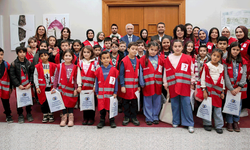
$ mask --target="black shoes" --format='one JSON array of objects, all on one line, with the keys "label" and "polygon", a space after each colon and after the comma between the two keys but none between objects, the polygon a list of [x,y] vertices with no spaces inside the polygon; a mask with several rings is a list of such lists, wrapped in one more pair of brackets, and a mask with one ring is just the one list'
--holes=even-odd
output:
[{"label": "black shoes", "polygon": [[12,116],[7,116],[6,119],[7,123],[13,123],[13,121]]},{"label": "black shoes", "polygon": [[26,116],[28,121],[31,122],[33,121],[33,118],[31,114],[27,114],[27,116]]},{"label": "black shoes", "polygon": [[105,125],[105,120],[104,119],[100,119],[100,121],[97,126],[98,129],[100,129],[104,127]]},{"label": "black shoes", "polygon": [[204,125],[204,129],[207,131],[211,131],[212,130],[212,126],[210,125]]},{"label": "black shoes", "polygon": [[152,125],[152,122],[150,121],[146,121],[147,126],[148,125]]},{"label": "black shoes", "polygon": [[223,130],[221,129],[215,129],[218,134],[222,134],[223,132]]},{"label": "black shoes", "polygon": [[48,114],[43,114],[43,118],[42,122],[45,123],[47,123],[49,121],[48,116]]},{"label": "black shoes", "polygon": [[111,122],[110,120],[110,127],[112,128],[116,128],[116,125],[113,119]]},{"label": "black shoes", "polygon": [[20,124],[24,123],[24,117],[22,113],[20,116],[19,114],[18,120],[19,125]]},{"label": "black shoes", "polygon": [[126,125],[129,123],[130,119],[126,117],[124,117],[124,119],[122,123],[122,125],[126,126]]},{"label": "black shoes", "polygon": [[138,118],[132,118],[132,122],[135,126],[139,126],[140,124],[140,122],[136,119]]},{"label": "black shoes", "polygon": [[159,120],[155,120],[154,119],[153,124],[159,124]]}]

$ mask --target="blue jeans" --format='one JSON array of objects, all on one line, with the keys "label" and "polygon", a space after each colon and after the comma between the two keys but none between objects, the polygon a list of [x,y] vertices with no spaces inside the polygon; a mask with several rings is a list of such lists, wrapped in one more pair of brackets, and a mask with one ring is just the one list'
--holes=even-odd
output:
[{"label": "blue jeans", "polygon": [[144,96],[144,97],[143,101],[144,99],[143,111],[146,118],[146,121],[150,121],[152,122],[156,120],[159,120],[159,115],[161,108],[161,95],[154,94],[153,96]]},{"label": "blue jeans", "polygon": [[228,123],[239,122],[240,118],[241,109],[242,105],[242,100],[241,100],[239,114],[238,116],[233,115],[229,114],[226,114],[226,122]]},{"label": "blue jeans", "polygon": [[[221,129],[223,127],[224,123],[222,113],[221,108],[213,106],[212,107],[212,111],[214,120],[215,128],[217,129]],[[212,122],[207,120],[204,120],[203,118],[203,125],[207,125],[211,126],[212,124]]]}]

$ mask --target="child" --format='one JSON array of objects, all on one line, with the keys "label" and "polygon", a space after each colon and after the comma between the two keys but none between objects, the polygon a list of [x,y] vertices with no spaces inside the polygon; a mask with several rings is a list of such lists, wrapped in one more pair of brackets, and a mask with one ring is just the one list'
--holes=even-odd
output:
[{"label": "child", "polygon": [[135,57],[137,52],[138,44],[134,42],[130,42],[128,45],[128,50],[129,54],[125,57],[122,60],[120,66],[120,74],[119,78],[120,78],[121,89],[121,93],[119,97],[123,98],[124,113],[125,115],[124,120],[122,124],[126,126],[129,122],[131,118],[132,119],[132,123],[137,126],[141,125],[140,124],[136,117],[137,113],[137,107],[138,109],[137,102],[137,98],[135,94],[136,90],[140,91],[140,89],[138,86],[139,66],[139,60]]},{"label": "child", "polygon": [[123,52],[124,56],[124,57],[128,55],[128,51],[125,49],[127,49],[126,44],[126,42],[122,41],[120,41],[119,46],[119,51]]},{"label": "child", "polygon": [[61,118],[60,126],[62,127],[66,126],[67,121],[67,117],[69,117],[68,122],[68,127],[70,127],[74,126],[74,119],[73,112],[74,106],[75,106],[78,99],[77,92],[77,84],[76,80],[77,76],[77,66],[73,64],[73,59],[74,55],[73,51],[69,50],[64,51],[62,55],[62,57],[64,60],[64,62],[62,63],[57,65],[55,76],[54,75],[55,79],[53,84],[53,88],[51,91],[52,94],[55,93],[55,90],[58,86],[58,90],[60,91],[64,104],[66,108],[63,111],[63,115]]},{"label": "child", "polygon": [[144,41],[140,39],[139,40],[138,39],[136,43],[138,44],[138,48],[137,57],[139,59],[146,54],[145,47],[146,46]]},{"label": "child", "polygon": [[[241,47],[239,43],[237,42],[232,42],[230,46],[227,57],[226,62],[224,65],[225,73],[225,83],[228,90],[234,95],[239,94],[237,93],[241,92],[241,99],[243,99],[247,98],[247,85],[246,81],[247,61],[243,58],[241,56],[240,52]],[[239,115],[236,116],[234,116],[236,115],[226,114],[227,130],[230,132],[234,131],[233,130],[237,132],[240,132],[240,127],[239,129],[238,123],[240,119]],[[240,108],[239,114],[240,114],[241,110]]]},{"label": "child", "polygon": [[[78,89],[76,90],[80,93],[83,90],[93,90],[94,92],[95,70],[95,60],[93,50],[94,49],[90,46],[86,46],[81,50],[80,55],[80,59],[78,64],[77,79]],[[83,120],[82,124],[85,125],[92,125],[94,124],[95,112],[94,110],[84,110],[83,113]]]},{"label": "child", "polygon": [[[101,67],[98,68],[95,73],[96,78],[95,85],[95,91],[97,95],[98,101],[98,109],[100,112],[100,121],[97,126],[98,129],[103,128],[101,127],[105,126],[105,120],[106,112],[109,111],[110,105],[110,100],[109,98],[113,96],[116,98],[117,96],[118,84],[117,80],[119,72],[115,68],[110,65],[110,54],[108,51],[104,51],[100,54],[100,58],[102,63]],[[114,117],[109,119],[110,121],[110,127],[112,128],[116,128],[116,125],[114,121]]]},{"label": "child", "polygon": [[162,77],[163,61],[157,53],[158,53],[158,43],[154,42],[150,42],[148,45],[148,49],[145,56],[143,56],[140,60],[140,74],[139,78],[140,84],[143,90],[144,100],[143,98],[144,104],[143,102],[144,106],[143,108],[145,117],[146,117],[146,124],[148,125],[152,125],[152,123],[157,124],[159,124],[159,120],[158,116],[161,109],[161,103],[162,83]]},{"label": "child", "polygon": [[111,44],[112,40],[110,37],[106,37],[104,40],[105,49],[104,47],[102,50],[103,51],[104,51],[108,50],[110,53],[111,48]]},{"label": "child", "polygon": [[187,55],[191,56],[193,63],[194,64],[196,59],[194,58],[196,58],[194,45],[193,41],[187,41],[184,48],[183,53]]},{"label": "child", "polygon": [[39,56],[39,52],[41,49],[45,49],[48,50],[48,43],[46,41],[42,41],[42,43],[41,41],[38,49],[35,55],[34,54],[33,63],[34,66],[40,62],[42,62]]},{"label": "child", "polygon": [[41,109],[43,114],[43,118],[42,122],[45,123],[50,122],[54,122],[54,117],[52,113],[50,112],[50,108],[49,108],[45,93],[46,91],[50,91],[53,84],[55,71],[57,65],[48,61],[49,57],[48,51],[44,49],[43,49],[39,51],[39,56],[42,61],[36,65],[35,64],[34,78],[34,82],[36,89],[37,94],[39,102],[41,105]]},{"label": "child", "polygon": [[124,56],[123,57],[123,53],[118,50],[119,46],[118,42],[112,42],[111,47],[111,51],[110,56],[111,54],[111,59],[110,63],[113,67],[117,68],[118,71],[119,69],[119,65]]},{"label": "child", "polygon": [[[20,90],[29,89],[31,88],[31,85],[33,81],[33,66],[26,58],[27,49],[23,47],[17,47],[16,50],[17,58],[11,63],[10,70],[10,78],[15,88],[19,88]],[[18,119],[18,123],[24,123],[23,108],[17,108],[18,115],[19,115]],[[31,114],[31,105],[27,106],[26,105],[27,119],[29,122],[33,121],[33,118]]]},{"label": "child", "polygon": [[119,40],[117,36],[112,36],[111,40],[112,38],[112,42],[119,42]]},{"label": "child", "polygon": [[223,51],[223,55],[222,59],[225,60],[226,59],[228,54],[227,50],[228,44],[228,38],[224,37],[225,36],[220,36],[218,39],[217,48]]},{"label": "child", "polygon": [[26,57],[32,64],[33,60],[33,59],[38,49],[37,46],[37,42],[36,38],[32,37],[28,39],[28,45],[30,46],[29,51],[27,51]]},{"label": "child", "polygon": [[182,54],[183,46],[183,44],[181,40],[175,40],[172,47],[174,52],[173,54],[169,55],[165,61],[164,66],[164,78],[163,76],[165,90],[169,90],[169,91],[171,102],[173,117],[173,127],[175,128],[179,125],[188,126],[188,131],[191,133],[195,132],[194,131],[194,124],[192,110],[190,102],[190,87],[193,89],[192,85],[194,85],[190,83],[194,83],[193,76],[194,78],[192,65],[192,61],[191,57],[185,54]]},{"label": "child", "polygon": [[[218,134],[222,134],[223,132],[222,128],[224,124],[221,107],[222,107],[222,99],[224,99],[224,92],[225,88],[224,77],[224,69],[222,64],[220,63],[223,53],[220,49],[214,49],[212,52],[211,57],[211,61],[205,64],[204,63],[204,68],[201,75],[201,89],[197,89],[198,92],[196,96],[201,99],[203,100],[205,99],[206,100],[208,96],[212,98],[213,116],[215,125],[215,129]],[[203,119],[203,123],[205,131],[211,131],[212,129],[212,122]]]},{"label": "child", "polygon": [[9,75],[9,71],[10,67],[9,63],[4,60],[3,59],[4,55],[4,51],[1,47],[0,50],[0,97],[2,101],[3,106],[5,111],[4,112],[6,116],[6,120],[8,123],[12,123],[13,121],[11,114],[10,105],[9,100],[11,92],[11,83]]},{"label": "child", "polygon": [[171,54],[170,47],[170,39],[166,37],[163,37],[161,43],[161,48],[160,55],[163,60],[164,60]]},{"label": "child", "polygon": [[79,40],[74,40],[72,46],[73,44],[72,49],[78,61],[79,57],[80,51],[82,47],[82,42]]},{"label": "child", "polygon": [[48,54],[52,53],[53,50],[57,50],[59,52],[60,51],[58,47],[57,46],[57,41],[55,36],[50,36],[48,39],[48,46],[49,44],[48,49],[49,50]]},{"label": "child", "polygon": [[100,60],[99,56],[101,53],[101,46],[99,45],[95,45],[94,48],[94,52],[93,50],[95,57],[95,64],[96,70],[99,66],[99,62]]}]

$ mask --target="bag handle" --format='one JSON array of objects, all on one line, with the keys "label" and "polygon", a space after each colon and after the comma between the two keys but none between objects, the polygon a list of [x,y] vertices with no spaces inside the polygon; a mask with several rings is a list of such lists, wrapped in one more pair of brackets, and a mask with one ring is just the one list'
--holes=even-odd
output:
[{"label": "bag handle", "polygon": [[59,72],[58,85],[59,85],[61,75],[61,71],[62,63],[60,63],[60,68]]}]

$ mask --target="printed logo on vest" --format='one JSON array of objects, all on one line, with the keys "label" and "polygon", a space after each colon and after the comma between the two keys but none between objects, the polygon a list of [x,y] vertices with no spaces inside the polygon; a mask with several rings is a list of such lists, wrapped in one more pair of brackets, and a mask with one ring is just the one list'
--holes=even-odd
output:
[{"label": "printed logo on vest", "polygon": [[172,69],[170,68],[168,69],[166,69],[166,71],[170,71]]},{"label": "printed logo on vest", "polygon": [[143,70],[146,70],[150,68],[148,66],[147,68],[143,68]]},{"label": "printed logo on vest", "polygon": [[51,77],[51,81],[53,84],[54,80],[54,76]]},{"label": "printed logo on vest", "polygon": [[187,71],[188,69],[188,64],[184,63],[182,63],[181,68],[182,71]]},{"label": "printed logo on vest", "polygon": [[91,71],[95,71],[94,65],[92,65]]},{"label": "printed logo on vest", "polygon": [[247,46],[246,42],[243,46],[245,48]]},{"label": "printed logo on vest", "polygon": [[39,81],[43,81],[43,79],[38,79]]},{"label": "printed logo on vest", "polygon": [[221,81],[221,82],[219,83],[224,84],[224,80],[222,76]]},{"label": "printed logo on vest", "polygon": [[159,65],[158,70],[158,72],[162,73],[162,67],[163,66]]},{"label": "printed logo on vest", "polygon": [[243,68],[241,66],[240,68],[240,74],[244,73],[243,72]]},{"label": "printed logo on vest", "polygon": [[232,69],[231,65],[229,68],[228,66],[228,69]]},{"label": "printed logo on vest", "polygon": [[126,70],[125,72],[130,72],[130,70]]},{"label": "printed logo on vest", "polygon": [[211,45],[208,45],[208,49],[211,49],[212,48]]},{"label": "printed logo on vest", "polygon": [[114,85],[115,83],[115,77],[110,77],[109,84],[110,84]]},{"label": "printed logo on vest", "polygon": [[241,51],[245,49],[241,48]]}]

